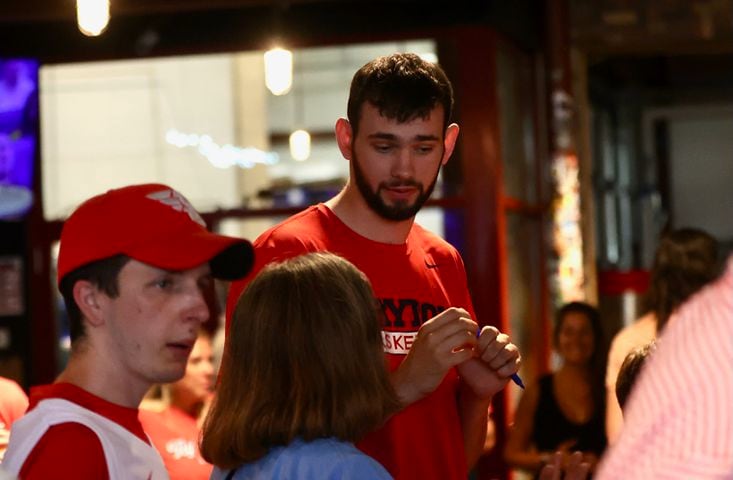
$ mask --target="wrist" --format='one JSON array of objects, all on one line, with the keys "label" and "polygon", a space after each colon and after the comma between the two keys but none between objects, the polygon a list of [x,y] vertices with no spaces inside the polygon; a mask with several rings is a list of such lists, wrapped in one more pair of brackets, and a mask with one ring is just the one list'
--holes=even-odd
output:
[{"label": "wrist", "polygon": [[404,378],[406,377],[400,374],[400,370],[399,368],[390,373],[390,380],[400,403],[402,409],[422,398],[422,396],[412,384]]}]

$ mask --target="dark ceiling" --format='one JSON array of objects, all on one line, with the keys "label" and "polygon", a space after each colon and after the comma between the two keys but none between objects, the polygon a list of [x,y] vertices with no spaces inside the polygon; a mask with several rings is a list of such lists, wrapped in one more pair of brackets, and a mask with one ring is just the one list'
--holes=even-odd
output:
[{"label": "dark ceiling", "polygon": [[572,43],[587,54],[591,80],[595,86],[608,91],[632,92],[661,100],[689,98],[691,100],[718,99],[730,94],[733,83],[733,0],[606,0],[600,1],[570,0]]},{"label": "dark ceiling", "polygon": [[541,29],[539,12],[534,0],[454,0],[450,2],[422,0],[286,0],[276,1],[254,0],[111,0],[111,19],[108,29],[98,38],[86,38],[76,29],[75,0],[1,0],[0,5],[0,55],[24,55],[38,58],[43,62],[58,62],[229,51],[266,48],[273,37],[280,34],[293,46],[322,45],[366,41],[422,35],[458,25],[488,25],[511,37],[520,45],[531,48],[538,45]]},{"label": "dark ceiling", "polygon": [[[36,56],[48,61],[107,58],[260,48],[280,29],[293,44],[338,43],[356,39],[364,42],[368,37],[422,31],[462,24],[480,24],[489,25],[508,35],[527,48],[541,47],[544,5],[560,4],[552,0],[454,0],[450,1],[406,0],[111,0],[112,22],[102,38],[90,39],[82,36],[75,28],[75,0],[1,0],[0,5],[0,54],[23,54]],[[589,54],[592,60],[613,56],[687,55],[733,53],[733,0],[567,0],[569,7],[570,36],[573,44]]]},{"label": "dark ceiling", "polygon": [[[460,25],[481,25],[490,27],[509,37],[522,48],[539,51],[544,47],[545,5],[556,6],[561,0],[279,0],[111,0],[111,19],[107,32],[96,38],[85,37],[76,29],[75,0],[0,0],[0,56],[28,56],[49,63],[234,51],[268,48],[273,37],[280,35],[293,47],[414,38],[424,36],[450,35],[451,28]],[[603,79],[610,86],[643,85],[649,88],[679,88],[733,85],[733,0],[567,0],[570,42],[586,54],[592,77]]]},{"label": "dark ceiling", "polygon": [[733,0],[569,0],[572,26],[571,35],[574,43],[592,56],[625,55],[641,56],[658,55],[680,55],[733,53]]}]

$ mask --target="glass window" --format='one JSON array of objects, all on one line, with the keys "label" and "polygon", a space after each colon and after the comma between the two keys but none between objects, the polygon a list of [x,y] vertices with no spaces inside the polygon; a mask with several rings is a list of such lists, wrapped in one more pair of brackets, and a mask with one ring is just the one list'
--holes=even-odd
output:
[{"label": "glass window", "polygon": [[[243,207],[252,208],[310,204],[339,189],[348,175],[348,162],[341,157],[332,134],[336,119],[345,115],[350,80],[356,70],[372,58],[397,51],[410,51],[435,58],[435,44],[429,40],[407,41],[294,50],[293,86],[287,95],[274,96],[265,88],[263,52],[252,52],[45,66],[41,70],[41,99],[44,214],[47,219],[63,219],[83,200],[107,189],[134,183],[163,182],[177,188],[201,211]],[[302,128],[311,132],[311,154],[305,162],[292,159],[287,139],[293,130]]]}]

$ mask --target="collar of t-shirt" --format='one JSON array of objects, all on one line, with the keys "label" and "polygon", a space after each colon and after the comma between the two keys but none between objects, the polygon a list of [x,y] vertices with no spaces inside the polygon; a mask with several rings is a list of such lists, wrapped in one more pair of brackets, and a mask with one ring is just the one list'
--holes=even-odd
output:
[{"label": "collar of t-shirt", "polygon": [[29,401],[30,401],[29,411],[33,409],[41,400],[53,398],[61,398],[77,404],[109,419],[119,424],[144,441],[150,443],[138,418],[138,409],[123,406],[110,402],[87,391],[71,383],[60,382],[31,388]]}]

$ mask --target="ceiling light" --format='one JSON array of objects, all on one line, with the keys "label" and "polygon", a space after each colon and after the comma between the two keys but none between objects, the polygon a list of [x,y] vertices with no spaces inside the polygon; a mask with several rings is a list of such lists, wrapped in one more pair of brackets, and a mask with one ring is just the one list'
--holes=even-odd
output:
[{"label": "ceiling light", "polygon": [[275,95],[284,95],[290,90],[293,78],[292,71],[292,53],[288,50],[277,47],[268,51],[264,54],[265,72],[265,82],[268,89]]},{"label": "ceiling light", "polygon": [[304,130],[300,129],[291,133],[289,140],[290,151],[292,158],[298,161],[303,161],[308,159],[310,155],[311,145],[311,138],[309,133]]},{"label": "ceiling light", "polygon": [[110,18],[110,14],[109,9],[110,5],[109,0],[76,0],[78,29],[84,34],[88,36],[99,36],[106,28]]}]

